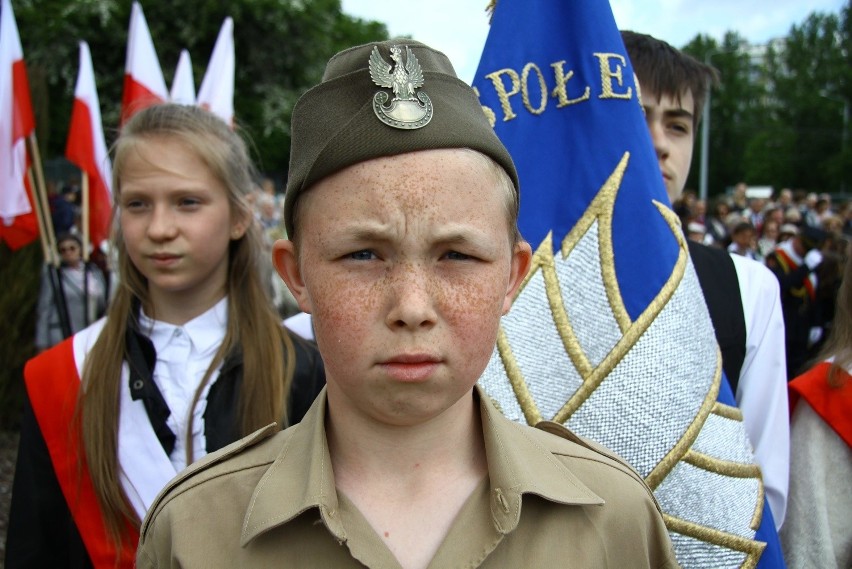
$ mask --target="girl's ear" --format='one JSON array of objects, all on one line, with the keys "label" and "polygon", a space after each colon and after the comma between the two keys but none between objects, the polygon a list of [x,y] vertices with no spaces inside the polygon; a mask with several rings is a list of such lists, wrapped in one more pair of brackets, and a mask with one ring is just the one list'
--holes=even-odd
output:
[{"label": "girl's ear", "polygon": [[306,313],[312,313],[312,304],[302,276],[294,243],[289,240],[279,239],[273,244],[272,251],[272,259],[274,267],[295,298],[301,310]]},{"label": "girl's ear", "polygon": [[253,222],[253,219],[250,213],[247,213],[242,216],[233,220],[231,224],[230,233],[230,239],[235,241],[243,237],[248,229],[249,224]]}]

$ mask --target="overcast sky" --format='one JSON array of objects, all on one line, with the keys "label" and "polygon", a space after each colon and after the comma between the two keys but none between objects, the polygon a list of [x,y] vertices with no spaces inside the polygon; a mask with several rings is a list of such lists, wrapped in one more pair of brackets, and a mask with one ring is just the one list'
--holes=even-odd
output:
[{"label": "overcast sky", "polygon": [[[800,24],[813,11],[839,13],[846,0],[610,0],[618,27],[651,34],[668,42],[677,47],[682,47],[699,33],[708,34],[720,41],[726,31],[737,31],[752,43],[764,43],[770,39],[786,35],[792,24]],[[366,19],[380,21],[386,24],[391,35],[408,35],[446,53],[452,62],[461,78],[468,82],[472,80],[489,30],[485,8],[489,0],[342,0],[343,12]]]}]

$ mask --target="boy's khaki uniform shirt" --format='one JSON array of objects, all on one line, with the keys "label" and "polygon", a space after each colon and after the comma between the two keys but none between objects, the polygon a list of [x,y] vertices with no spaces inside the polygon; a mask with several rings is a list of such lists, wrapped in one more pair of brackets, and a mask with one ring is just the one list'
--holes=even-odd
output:
[{"label": "boy's khaki uniform shirt", "polygon": [[[325,433],[326,396],[324,390],[300,424],[278,433],[273,425],[206,457],[180,475],[162,491],[143,524],[137,558],[137,567],[196,567],[200,568],[269,567],[400,568],[399,564],[385,544],[350,501],[336,491]],[[551,423],[544,427],[560,436],[508,421],[477,386],[489,473],[463,506],[432,561],[430,568],[478,567],[489,568],[616,567],[678,567],[657,502],[643,481],[628,467],[608,453]]]}]

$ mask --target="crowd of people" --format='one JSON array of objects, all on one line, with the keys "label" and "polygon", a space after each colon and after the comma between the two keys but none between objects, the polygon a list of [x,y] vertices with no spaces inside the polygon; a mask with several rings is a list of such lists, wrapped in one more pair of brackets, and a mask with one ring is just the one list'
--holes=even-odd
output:
[{"label": "crowd of people", "polygon": [[775,274],[779,281],[787,337],[786,346],[788,375],[790,379],[801,373],[822,347],[833,325],[836,298],[840,287],[840,278],[852,235],[852,199],[836,203],[828,193],[818,194],[784,188],[767,196],[764,188],[751,190],[741,181],[729,193],[713,198],[710,209],[691,191],[687,191],[672,205],[682,220],[688,239],[763,263]]}]

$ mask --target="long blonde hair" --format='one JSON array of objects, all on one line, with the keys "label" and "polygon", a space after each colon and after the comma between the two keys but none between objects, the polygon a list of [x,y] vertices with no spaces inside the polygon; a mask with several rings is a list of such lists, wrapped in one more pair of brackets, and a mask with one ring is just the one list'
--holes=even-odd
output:
[{"label": "long blonde hair", "polygon": [[[167,136],[178,140],[197,154],[227,190],[232,216],[251,220],[244,237],[230,242],[226,292],[229,296],[226,334],[195,396],[196,403],[205,384],[227,355],[240,348],[243,355],[243,378],[238,402],[241,432],[245,435],[274,421],[286,422],[286,400],[294,369],[293,344],[283,328],[260,277],[261,234],[247,197],[253,188],[253,168],[244,143],[240,136],[214,115],[197,107],[166,104],[143,109],[125,124],[113,148],[113,186],[117,205],[121,191],[121,178],[129,156],[140,141],[153,136]],[[156,307],[152,305],[146,279],[129,258],[120,224],[113,223],[113,243],[118,255],[119,285],[108,310],[106,324],[85,361],[82,380],[84,388],[78,401],[76,414],[92,482],[110,535],[120,547],[128,527],[138,527],[141,522],[125,496],[120,482],[117,453],[120,386],[123,365],[128,358],[125,336],[128,327],[138,326],[136,307],[141,305],[147,315],[156,318]],[[112,218],[119,219],[115,205]],[[188,452],[188,463],[191,459],[191,447]]]},{"label": "long blonde hair", "polygon": [[852,243],[848,243],[843,260],[842,278],[836,301],[834,318],[831,331],[817,359],[821,361],[833,357],[833,362],[828,375],[828,383],[834,387],[841,387],[843,375],[838,372],[852,368],[852,257]]}]

